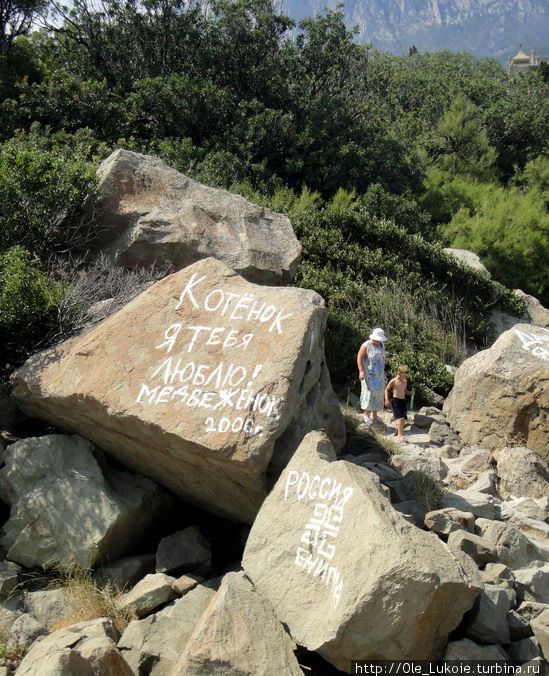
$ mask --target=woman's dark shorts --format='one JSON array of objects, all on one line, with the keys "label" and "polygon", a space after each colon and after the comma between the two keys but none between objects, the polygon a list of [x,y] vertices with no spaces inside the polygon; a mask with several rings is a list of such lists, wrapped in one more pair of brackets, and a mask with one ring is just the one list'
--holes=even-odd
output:
[{"label": "woman's dark shorts", "polygon": [[406,400],[393,397],[391,401],[392,408],[395,419],[398,419],[402,418],[407,419],[407,413]]}]

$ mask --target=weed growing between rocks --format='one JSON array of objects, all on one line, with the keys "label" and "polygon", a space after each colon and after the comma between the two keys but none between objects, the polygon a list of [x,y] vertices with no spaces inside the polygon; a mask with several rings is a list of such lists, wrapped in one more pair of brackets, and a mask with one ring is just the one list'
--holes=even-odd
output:
[{"label": "weed growing between rocks", "polygon": [[400,445],[391,438],[380,435],[375,435],[376,441],[383,450],[387,453],[389,457],[396,455],[401,454],[403,450],[402,446]]},{"label": "weed growing between rocks", "polygon": [[411,489],[415,500],[428,511],[439,509],[444,491],[430,475],[417,469],[413,474],[411,485]]},{"label": "weed growing between rocks", "polygon": [[117,590],[111,583],[100,586],[94,578],[92,571],[75,566],[58,570],[51,586],[55,588],[63,588],[66,593],[68,601],[68,607],[66,616],[52,627],[52,632],[77,623],[103,617],[109,618],[120,633],[122,634],[129,622],[137,618],[134,610],[130,608],[120,609],[118,602],[124,591]]},{"label": "weed growing between rocks", "polygon": [[27,646],[18,642],[8,644],[3,634],[0,638],[0,667],[5,668],[11,672],[15,671],[19,666],[27,650]]}]

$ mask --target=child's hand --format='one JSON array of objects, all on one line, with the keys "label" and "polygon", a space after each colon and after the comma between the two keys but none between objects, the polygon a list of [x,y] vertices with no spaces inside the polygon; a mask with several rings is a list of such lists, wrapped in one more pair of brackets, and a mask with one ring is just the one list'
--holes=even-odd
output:
[{"label": "child's hand", "polygon": [[389,400],[386,399],[385,402],[385,407],[389,408],[390,407],[390,403]]}]

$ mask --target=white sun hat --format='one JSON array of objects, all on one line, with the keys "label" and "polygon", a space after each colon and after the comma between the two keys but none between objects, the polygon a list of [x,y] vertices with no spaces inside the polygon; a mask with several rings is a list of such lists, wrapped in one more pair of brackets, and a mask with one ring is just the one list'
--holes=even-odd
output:
[{"label": "white sun hat", "polygon": [[386,338],[383,328],[375,328],[369,337],[369,339],[383,342],[387,340],[387,336]]}]

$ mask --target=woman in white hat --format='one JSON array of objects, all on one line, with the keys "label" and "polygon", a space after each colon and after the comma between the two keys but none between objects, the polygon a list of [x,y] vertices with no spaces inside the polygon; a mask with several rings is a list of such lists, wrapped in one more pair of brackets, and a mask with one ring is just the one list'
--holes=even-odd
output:
[{"label": "woman in white hat", "polygon": [[387,339],[382,328],[375,328],[369,337],[360,347],[357,357],[357,363],[361,385],[361,395],[360,402],[366,424],[371,425],[374,421],[383,422],[378,415],[378,410],[383,410],[384,404],[385,379],[384,372],[386,359],[383,344]]}]

